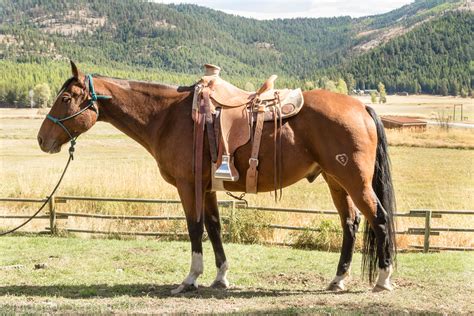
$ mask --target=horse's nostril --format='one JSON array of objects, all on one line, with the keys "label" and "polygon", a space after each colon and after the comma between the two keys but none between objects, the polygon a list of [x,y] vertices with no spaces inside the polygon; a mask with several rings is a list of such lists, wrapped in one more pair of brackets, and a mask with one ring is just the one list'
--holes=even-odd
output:
[{"label": "horse's nostril", "polygon": [[37,139],[40,146],[42,145],[43,141],[43,139],[39,136],[38,135]]}]

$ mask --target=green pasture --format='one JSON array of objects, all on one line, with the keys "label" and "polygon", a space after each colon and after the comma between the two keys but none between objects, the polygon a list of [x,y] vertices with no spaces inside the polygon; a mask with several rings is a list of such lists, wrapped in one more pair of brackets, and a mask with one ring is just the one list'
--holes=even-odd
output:
[{"label": "green pasture", "polygon": [[[371,293],[371,286],[360,277],[360,255],[356,253],[353,266],[353,276],[348,283],[348,292],[333,293],[324,290],[334,274],[338,259],[338,253],[296,250],[287,248],[231,244],[225,245],[230,265],[229,279],[232,286],[227,290],[216,290],[208,287],[215,276],[214,257],[208,241],[204,248],[205,268],[198,291],[172,297],[169,291],[179,284],[188,272],[190,259],[189,243],[185,242],[169,242],[153,240],[120,240],[36,237],[17,236],[0,238],[0,314],[135,313],[272,313],[283,314],[304,313],[357,314],[414,313],[433,314],[474,313],[473,301],[474,253],[402,254],[398,255],[398,268],[393,279],[397,286],[393,293]],[[35,264],[45,264],[43,269],[35,269]]]}]

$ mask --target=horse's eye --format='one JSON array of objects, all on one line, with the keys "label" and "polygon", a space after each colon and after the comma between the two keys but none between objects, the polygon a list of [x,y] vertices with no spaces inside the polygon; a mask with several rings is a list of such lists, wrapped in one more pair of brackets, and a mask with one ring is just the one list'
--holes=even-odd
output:
[{"label": "horse's eye", "polygon": [[62,99],[62,101],[66,103],[70,103],[71,101],[71,97],[66,95],[67,96],[63,96]]}]

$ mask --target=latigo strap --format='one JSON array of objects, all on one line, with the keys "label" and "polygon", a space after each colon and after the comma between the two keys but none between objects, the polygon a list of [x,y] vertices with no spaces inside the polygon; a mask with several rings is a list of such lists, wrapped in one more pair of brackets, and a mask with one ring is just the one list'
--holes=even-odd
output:
[{"label": "latigo strap", "polygon": [[197,111],[195,111],[194,130],[194,166],[195,188],[195,196],[196,218],[197,222],[199,222],[203,213],[203,188],[202,184],[203,162],[204,131],[204,117],[205,112],[203,99],[198,99],[199,107]]},{"label": "latigo strap", "polygon": [[258,170],[257,168],[259,161],[258,157],[261,139],[262,134],[263,130],[264,117],[265,107],[264,105],[259,105],[254,135],[253,138],[252,149],[251,156],[249,160],[249,167],[247,171],[246,180],[246,192],[251,193],[257,194]]}]

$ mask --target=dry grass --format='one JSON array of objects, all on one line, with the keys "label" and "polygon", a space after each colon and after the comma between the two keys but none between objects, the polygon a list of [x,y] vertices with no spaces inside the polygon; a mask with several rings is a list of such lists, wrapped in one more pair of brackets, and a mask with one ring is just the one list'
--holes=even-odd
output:
[{"label": "dry grass", "polygon": [[[431,127],[426,133],[414,133],[407,131],[389,131],[388,135],[391,146],[391,154],[395,186],[398,200],[398,209],[403,212],[413,209],[427,208],[432,209],[471,209],[474,204],[474,178],[473,151],[469,149],[460,150],[451,148],[473,148],[474,135],[471,131],[452,129],[447,133]],[[163,181],[151,156],[137,144],[107,124],[99,123],[88,133],[79,139],[76,157],[58,193],[60,195],[179,199],[175,188]],[[0,197],[43,197],[47,195],[57,180],[67,158],[66,150],[59,155],[48,155],[41,152],[36,143],[36,134],[42,119],[27,119],[36,114],[35,110],[19,110],[16,118],[16,110],[0,110],[0,162],[2,171],[0,175]],[[284,190],[283,200],[276,206],[270,193],[248,197],[249,204],[297,208],[334,209],[327,186],[321,177],[312,184],[302,181]],[[65,204],[58,204],[58,211],[71,211],[116,214],[148,215],[183,214],[180,206],[85,202],[69,202]],[[150,221],[143,222],[121,221],[111,222],[80,219],[70,219],[67,224],[71,227],[93,228],[111,230],[167,230],[184,229],[183,223],[175,223],[171,226]],[[318,216],[295,214],[274,214],[271,222],[289,225],[314,226],[326,219],[336,220],[334,216]],[[443,234],[434,238],[433,244],[474,246],[473,238],[466,234]],[[473,217],[451,216],[435,221],[435,226],[474,227]],[[1,203],[0,213],[31,213],[36,205]],[[284,231],[274,231],[269,238],[275,241],[285,242],[294,240],[294,236]],[[410,227],[421,227],[424,220],[405,219],[398,222],[400,230]],[[401,245],[419,243],[421,238],[400,236]],[[48,223],[38,221],[36,227],[42,229]],[[219,199],[226,199],[225,194],[219,193]],[[2,225],[7,226],[13,222],[4,221]]]},{"label": "dry grass", "polygon": [[[443,113],[447,116],[453,116],[453,105],[463,104],[464,107],[463,116],[468,122],[474,122],[474,99],[448,96],[444,97],[427,95],[420,95],[404,96],[388,95],[386,104],[371,104],[370,96],[360,96],[355,97],[366,104],[372,105],[380,115],[393,115],[417,117],[428,119],[435,117],[439,113]],[[457,106],[455,121],[460,121],[460,108]]]},{"label": "dry grass", "polygon": [[387,130],[387,136],[389,140],[389,145],[394,146],[418,147],[439,148],[466,149],[474,149],[474,129],[468,129],[452,128],[448,130],[438,127],[428,126],[426,131],[420,132],[420,131],[405,129],[393,129]]}]

